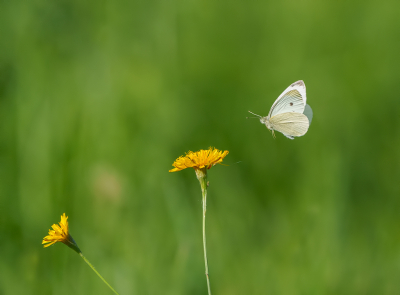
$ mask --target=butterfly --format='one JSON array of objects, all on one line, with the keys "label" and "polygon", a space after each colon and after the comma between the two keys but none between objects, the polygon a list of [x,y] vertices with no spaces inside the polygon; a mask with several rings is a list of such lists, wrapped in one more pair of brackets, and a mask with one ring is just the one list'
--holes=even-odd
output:
[{"label": "butterfly", "polygon": [[266,118],[248,111],[252,114],[260,118],[260,122],[266,125],[267,128],[272,131],[273,136],[275,137],[274,130],[279,131],[289,139],[293,139],[296,137],[302,136],[307,132],[312,120],[313,112],[310,106],[306,102],[306,88],[303,81],[299,79],[299,81],[292,83],[276,100],[272,106],[268,115]]}]

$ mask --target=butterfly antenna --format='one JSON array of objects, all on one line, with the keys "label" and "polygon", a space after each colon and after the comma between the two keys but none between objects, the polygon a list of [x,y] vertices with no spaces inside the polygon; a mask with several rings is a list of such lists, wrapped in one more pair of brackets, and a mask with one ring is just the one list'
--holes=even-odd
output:
[{"label": "butterfly antenna", "polygon": [[249,111],[250,113],[256,116],[257,117],[246,117],[246,119],[253,118],[262,118],[262,116],[255,114]]},{"label": "butterfly antenna", "polygon": [[249,113],[250,113],[260,118],[261,118],[261,116],[251,112],[250,110]]}]

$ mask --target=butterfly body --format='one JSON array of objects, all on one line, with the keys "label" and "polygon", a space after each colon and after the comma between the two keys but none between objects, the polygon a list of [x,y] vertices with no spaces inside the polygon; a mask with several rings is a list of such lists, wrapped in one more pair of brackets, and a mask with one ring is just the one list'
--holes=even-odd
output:
[{"label": "butterfly body", "polygon": [[303,81],[299,80],[288,87],[276,100],[272,106],[268,116],[264,117],[251,113],[261,118],[260,119],[261,123],[266,125],[267,128],[273,132],[275,130],[280,132],[287,137],[291,139],[295,137],[303,136],[307,132],[313,116],[312,108],[306,104],[306,89]]}]

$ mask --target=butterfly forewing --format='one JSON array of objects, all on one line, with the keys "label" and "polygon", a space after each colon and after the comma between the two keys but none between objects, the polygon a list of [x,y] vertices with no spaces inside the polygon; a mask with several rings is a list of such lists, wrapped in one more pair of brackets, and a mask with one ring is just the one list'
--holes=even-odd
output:
[{"label": "butterfly forewing", "polygon": [[306,105],[306,87],[304,81],[300,80],[291,84],[280,96],[277,100],[281,97],[287,92],[291,90],[295,89],[299,91],[302,97],[304,105]]},{"label": "butterfly forewing", "polygon": [[279,100],[275,102],[270,111],[270,112],[269,116],[272,117],[279,114],[284,113],[292,112],[299,113],[303,113],[305,105],[303,101],[302,96],[298,90],[296,89],[292,89],[294,90],[290,90],[283,95]]},{"label": "butterfly forewing", "polygon": [[297,137],[304,135],[307,131],[309,127],[309,121],[307,117],[303,114],[293,112],[291,113],[282,113],[274,116],[270,118],[269,123],[273,129],[282,133],[286,136],[292,139],[293,136]]}]

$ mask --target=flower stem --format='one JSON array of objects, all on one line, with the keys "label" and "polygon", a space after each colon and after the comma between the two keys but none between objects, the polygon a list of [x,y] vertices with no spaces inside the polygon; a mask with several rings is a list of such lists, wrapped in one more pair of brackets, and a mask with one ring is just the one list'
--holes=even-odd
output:
[{"label": "flower stem", "polygon": [[204,252],[205,270],[206,280],[207,278],[208,295],[211,295],[210,283],[208,265],[207,253],[206,244],[205,223],[206,214],[206,210],[207,188],[207,173],[206,169],[197,169],[196,172],[197,177],[199,180],[201,186],[202,192],[203,217],[202,227],[203,237],[203,248]]},{"label": "flower stem", "polygon": [[204,251],[205,269],[205,273],[207,280],[208,294],[211,295],[210,284],[209,274],[208,265],[207,255],[206,242],[205,226],[206,210],[206,202],[207,190],[204,190],[203,193],[203,245]]},{"label": "flower stem", "polygon": [[94,267],[86,258],[82,253],[79,253],[79,254],[83,259],[92,269],[101,279],[115,294],[119,295],[111,286],[98,272]]}]

